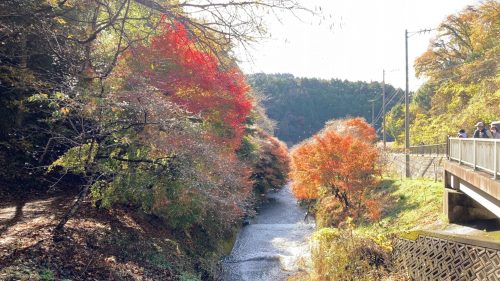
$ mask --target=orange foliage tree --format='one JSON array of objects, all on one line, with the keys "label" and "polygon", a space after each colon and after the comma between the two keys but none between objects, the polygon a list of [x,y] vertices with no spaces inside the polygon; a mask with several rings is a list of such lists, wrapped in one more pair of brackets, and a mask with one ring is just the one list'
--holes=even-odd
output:
[{"label": "orange foliage tree", "polygon": [[352,119],[329,122],[323,130],[316,135],[300,144],[292,150],[291,156],[292,160],[291,167],[292,190],[297,199],[317,199],[317,209],[322,215],[326,225],[334,224],[341,221],[348,216],[356,218],[366,217],[370,219],[377,219],[379,215],[379,209],[377,203],[370,199],[370,192],[375,185],[377,169],[375,164],[378,158],[378,151],[373,143],[376,137],[373,129],[361,118]]}]

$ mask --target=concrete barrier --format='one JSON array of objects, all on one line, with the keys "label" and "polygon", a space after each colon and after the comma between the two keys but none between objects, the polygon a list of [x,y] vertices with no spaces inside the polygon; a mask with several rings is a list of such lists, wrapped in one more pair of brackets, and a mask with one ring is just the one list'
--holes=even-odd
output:
[{"label": "concrete barrier", "polygon": [[500,281],[500,245],[499,241],[492,241],[439,234],[431,232],[418,231],[403,235],[394,241],[394,249],[392,255],[395,268],[398,272],[407,273],[412,280],[479,280]]}]

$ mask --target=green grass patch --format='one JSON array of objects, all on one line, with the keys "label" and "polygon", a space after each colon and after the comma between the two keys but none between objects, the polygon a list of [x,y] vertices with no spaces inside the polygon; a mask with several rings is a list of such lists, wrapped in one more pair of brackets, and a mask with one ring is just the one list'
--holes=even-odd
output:
[{"label": "green grass patch", "polygon": [[148,259],[151,264],[159,268],[164,269],[172,270],[173,266],[171,262],[167,260],[167,258],[162,254],[158,252],[154,252],[149,255]]},{"label": "green grass patch", "polygon": [[425,179],[408,179],[402,180],[389,178],[382,181],[376,192],[378,200],[381,204],[383,209],[381,218],[378,222],[362,224],[357,227],[356,231],[360,233],[372,236],[377,235],[386,235],[394,233],[399,233],[417,229],[429,228],[430,226],[443,225],[444,218],[442,214],[443,183]]},{"label": "green grass patch", "polygon": [[39,276],[41,281],[50,281],[55,280],[55,277],[53,271],[48,268],[42,268],[39,272]]}]

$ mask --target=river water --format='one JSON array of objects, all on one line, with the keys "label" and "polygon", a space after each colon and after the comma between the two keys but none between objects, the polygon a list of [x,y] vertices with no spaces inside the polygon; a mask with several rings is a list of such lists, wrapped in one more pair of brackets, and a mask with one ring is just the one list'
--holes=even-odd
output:
[{"label": "river water", "polygon": [[222,261],[222,281],[274,281],[283,280],[297,272],[310,262],[310,255],[308,239],[315,226],[313,222],[304,222],[305,210],[299,207],[288,186],[276,192],[270,192],[267,197],[269,201],[263,205],[254,221],[248,225],[243,227],[239,234],[231,254]]}]

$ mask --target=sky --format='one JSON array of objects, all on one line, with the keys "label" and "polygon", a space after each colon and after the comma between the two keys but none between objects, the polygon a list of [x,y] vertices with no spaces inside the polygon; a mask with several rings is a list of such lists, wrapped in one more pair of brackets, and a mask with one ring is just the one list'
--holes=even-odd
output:
[{"label": "sky", "polygon": [[[272,73],[290,73],[300,77],[312,77],[326,79],[334,78],[353,81],[382,81],[383,72],[385,68],[386,83],[405,89],[405,28],[410,32],[435,28],[449,15],[459,12],[468,5],[476,5],[480,2],[476,0],[310,0],[300,0],[302,5],[321,14],[313,16],[305,13],[300,13],[298,18],[289,13],[279,14],[280,21],[270,14],[265,20],[268,26],[269,38],[260,40],[247,50],[240,49],[236,51],[240,61],[240,66],[246,74],[259,72]],[[410,80],[409,84],[410,90],[416,90],[426,80],[414,78],[413,61],[426,50],[435,31],[422,34],[414,34],[408,38]]]}]

